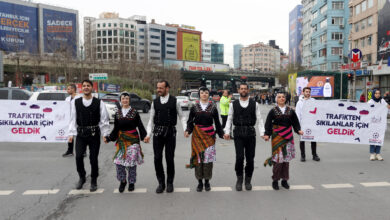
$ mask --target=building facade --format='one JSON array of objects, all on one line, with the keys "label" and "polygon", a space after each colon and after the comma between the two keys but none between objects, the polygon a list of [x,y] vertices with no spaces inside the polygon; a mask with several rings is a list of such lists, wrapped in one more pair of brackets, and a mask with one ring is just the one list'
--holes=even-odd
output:
[{"label": "building facade", "polygon": [[234,69],[239,69],[241,68],[240,63],[241,65],[241,50],[243,47],[243,45],[241,44],[235,44],[233,47],[233,52],[234,58],[233,56],[234,62]]},{"label": "building facade", "polygon": [[312,37],[311,35],[312,47],[312,70],[331,71],[339,70],[340,65],[343,63],[344,57],[347,57],[349,48],[348,39],[350,30],[350,26],[348,23],[349,11],[348,4],[348,0],[333,0],[329,1],[325,0],[315,0],[312,9]]},{"label": "building facade", "polygon": [[202,41],[202,61],[205,62],[211,62],[211,43],[213,42],[206,41]]},{"label": "building facade", "polygon": [[302,62],[302,66],[306,69],[311,69],[311,64],[312,56],[311,45],[312,27],[311,22],[312,24],[312,15],[311,11],[314,3],[314,0],[302,0],[302,49],[301,58]]},{"label": "building facade", "polygon": [[220,44],[216,42],[212,42],[211,45],[211,62],[214,63],[218,63],[223,64],[224,62],[224,44]]},{"label": "building facade", "polygon": [[260,42],[260,43],[250,45],[246,47],[241,48],[241,63],[240,65],[242,70],[254,71],[273,72],[280,70],[280,50],[266,44]]},{"label": "building facade", "polygon": [[136,60],[136,53],[137,25],[136,21],[131,19],[120,18],[118,14],[114,13],[101,13],[99,18],[87,17],[84,18],[84,27],[85,55],[87,60],[109,61],[132,60]]},{"label": "building facade", "polygon": [[302,61],[301,62],[302,40],[302,5],[297,5],[289,14],[289,62],[294,65],[297,66],[301,65]]}]

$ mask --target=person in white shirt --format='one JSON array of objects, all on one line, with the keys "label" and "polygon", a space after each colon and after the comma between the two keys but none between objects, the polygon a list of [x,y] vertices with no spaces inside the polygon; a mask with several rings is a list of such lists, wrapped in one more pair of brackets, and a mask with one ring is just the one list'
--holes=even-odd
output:
[{"label": "person in white shirt", "polygon": [[91,182],[90,191],[93,192],[97,190],[98,164],[98,160],[101,138],[101,133],[105,138],[109,133],[109,117],[104,103],[100,100],[92,96],[93,83],[89,80],[84,80],[82,83],[82,87],[84,95],[81,97],[76,99],[72,102],[71,113],[71,119],[69,127],[69,137],[68,142],[73,142],[73,136],[76,136],[76,166],[80,179],[76,185],[76,189],[81,189],[86,181],[86,172],[84,166],[84,154],[86,151],[86,147],[89,146],[91,170]]},{"label": "person in white shirt", "polygon": [[[154,162],[157,179],[159,184],[156,190],[156,194],[164,192],[166,186],[166,192],[171,193],[174,189],[173,184],[175,172],[174,160],[174,156],[176,145],[176,131],[177,117],[179,116],[184,132],[186,129],[186,120],[182,112],[180,104],[175,97],[170,95],[169,92],[170,87],[168,81],[162,80],[157,83],[157,89],[158,97],[153,101],[150,112],[150,118],[147,127],[147,135],[144,140],[145,143],[149,143],[153,127],[153,140]],[[165,176],[162,159],[164,147],[165,147],[165,154],[167,166],[167,185],[165,185]]]},{"label": "person in white shirt", "polygon": [[256,133],[255,126],[257,121],[260,135],[262,138],[264,135],[264,123],[261,117],[259,105],[253,100],[248,97],[249,88],[247,83],[242,83],[239,88],[240,98],[231,103],[229,109],[227,122],[226,124],[224,138],[229,140],[232,122],[235,127],[233,131],[236,154],[236,158],[235,169],[237,178],[236,187],[236,191],[242,191],[244,163],[244,158],[246,158],[245,175],[245,186],[246,190],[252,190],[251,180],[253,173],[256,142]]},{"label": "person in white shirt", "polygon": [[[310,87],[306,87],[304,88],[303,89],[303,98],[300,98],[296,106],[296,113],[298,117],[300,123],[301,125],[303,115],[302,114],[303,104],[309,100],[315,100],[315,99],[311,97],[311,89]],[[320,161],[320,159],[318,155],[317,154],[317,143],[315,142],[311,142],[311,149],[314,162],[315,161]],[[305,162],[306,161],[305,148],[305,143],[304,141],[300,141],[301,161],[301,162]]]},{"label": "person in white shirt", "polygon": [[[70,95],[64,100],[70,102],[71,105],[73,103],[71,102],[75,99],[80,97],[81,96],[76,93],[77,89],[77,88],[75,84],[69,84],[67,87],[67,93]],[[73,152],[74,144],[73,140],[72,142],[68,142],[68,148],[66,152],[61,156],[65,157],[69,157],[74,155]]]},{"label": "person in white shirt", "polygon": [[[374,89],[373,92],[374,95],[373,98],[368,101],[368,104],[373,105],[386,105],[390,110],[390,105],[388,105],[386,101],[381,96],[381,91],[378,89]],[[380,154],[381,150],[381,146],[379,145],[370,145],[370,160],[373,161],[375,160],[382,161],[384,160]]]}]

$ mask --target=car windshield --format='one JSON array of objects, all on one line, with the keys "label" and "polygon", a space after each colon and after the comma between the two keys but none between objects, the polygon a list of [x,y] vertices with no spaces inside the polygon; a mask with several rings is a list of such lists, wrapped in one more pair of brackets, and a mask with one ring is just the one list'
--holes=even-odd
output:
[{"label": "car windshield", "polygon": [[199,94],[197,93],[191,93],[191,97],[195,98],[199,98]]},{"label": "car windshield", "polygon": [[184,99],[182,100],[187,99],[188,99],[188,97],[182,96],[178,96],[175,98],[180,99]]}]

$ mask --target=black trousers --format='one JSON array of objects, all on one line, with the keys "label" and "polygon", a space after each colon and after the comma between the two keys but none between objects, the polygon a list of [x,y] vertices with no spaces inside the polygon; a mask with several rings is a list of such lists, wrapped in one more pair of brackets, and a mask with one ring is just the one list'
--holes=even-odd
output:
[{"label": "black trousers", "polygon": [[68,146],[67,153],[73,153],[74,143],[74,139],[72,142],[68,142]]},{"label": "black trousers", "polygon": [[222,128],[225,128],[228,116],[227,115],[225,116],[226,115],[221,115],[222,121]]},{"label": "black trousers", "polygon": [[165,146],[165,156],[167,168],[167,183],[173,183],[175,172],[174,156],[175,152],[176,144],[176,134],[174,135],[170,135],[166,137],[160,136],[154,136],[153,139],[154,162],[154,164],[157,178],[160,184],[165,182],[165,177],[162,158],[163,160],[163,151]]},{"label": "black trousers", "polygon": [[89,146],[89,156],[91,167],[91,178],[97,178],[99,174],[98,169],[98,158],[100,147],[100,135],[94,135],[96,136],[84,137],[76,136],[76,163],[77,171],[80,177],[81,178],[85,178],[86,174],[86,172],[84,166],[84,154],[86,151],[87,146]]},{"label": "black trousers", "polygon": [[[317,146],[317,143],[315,142],[311,142],[312,157],[313,156],[317,156],[317,152],[316,150]],[[304,141],[300,141],[300,145],[301,155],[303,157],[307,156],[305,154],[305,143]]]},{"label": "black trousers", "polygon": [[256,145],[256,138],[257,137],[254,136],[250,137],[234,137],[234,141],[236,154],[236,162],[235,167],[236,175],[239,176],[243,176],[244,162],[244,157],[246,158],[245,175],[248,177],[252,177],[254,166],[255,149]]}]

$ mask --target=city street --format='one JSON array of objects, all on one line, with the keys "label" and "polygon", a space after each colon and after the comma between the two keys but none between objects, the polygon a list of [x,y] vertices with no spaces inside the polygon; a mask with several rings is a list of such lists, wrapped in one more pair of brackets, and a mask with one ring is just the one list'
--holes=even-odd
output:
[{"label": "city street", "polygon": [[[154,169],[152,144],[141,144],[145,155],[145,163],[138,167],[136,189],[133,193],[118,194],[117,190],[119,183],[116,179],[115,165],[111,162],[115,151],[113,143],[101,145],[99,160],[100,174],[98,181],[98,192],[89,193],[90,177],[84,187],[85,191],[73,190],[78,178],[74,157],[61,158],[66,149],[66,144],[14,143],[0,143],[0,219],[213,219],[274,219],[278,220],[309,219],[389,219],[390,189],[390,153],[389,149],[390,137],[389,131],[382,152],[385,161],[369,161],[369,146],[361,145],[318,143],[318,151],[321,161],[317,163],[311,159],[310,144],[306,143],[307,162],[299,162],[300,156],[298,135],[294,134],[297,152],[297,157],[290,164],[290,191],[283,188],[274,192],[271,187],[272,168],[263,166],[264,160],[270,156],[271,149],[270,142],[265,142],[257,135],[257,140],[254,176],[252,182],[253,192],[237,192],[234,188],[236,179],[234,170],[235,154],[233,141],[217,139],[217,161],[214,165],[213,179],[211,180],[212,192],[196,192],[197,181],[194,176],[194,170],[185,169],[190,157],[190,138],[184,139],[181,125],[179,125],[175,158],[176,170],[175,193],[155,194],[157,183]],[[261,105],[263,120],[271,107]],[[149,118],[148,114],[140,113],[145,127]],[[84,158],[88,176],[90,170],[89,159]]]}]

